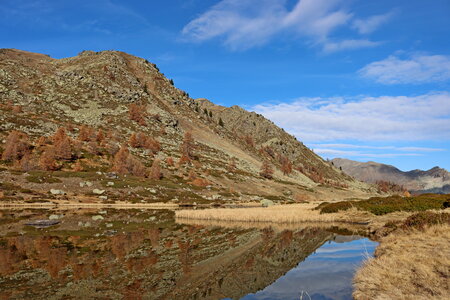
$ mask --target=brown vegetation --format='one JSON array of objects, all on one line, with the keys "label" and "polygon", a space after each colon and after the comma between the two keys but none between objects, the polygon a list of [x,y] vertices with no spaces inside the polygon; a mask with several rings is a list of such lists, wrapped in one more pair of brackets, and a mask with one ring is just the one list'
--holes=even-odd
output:
[{"label": "brown vegetation", "polygon": [[56,132],[53,136],[52,139],[54,147],[54,155],[56,159],[68,160],[72,159],[71,138],[67,136],[65,129],[61,127]]},{"label": "brown vegetation", "polygon": [[378,191],[381,192],[385,193],[392,192],[403,194],[407,194],[407,190],[401,185],[396,184],[392,182],[380,180],[375,182],[378,187]]},{"label": "brown vegetation", "polygon": [[129,116],[130,120],[132,120],[136,122],[140,125],[145,126],[147,125],[145,118],[146,118],[146,109],[145,105],[140,105],[133,103],[129,105]]},{"label": "brown vegetation", "polygon": [[281,156],[280,159],[281,167],[281,171],[282,171],[284,175],[288,175],[292,173],[293,169],[293,167],[291,161],[285,156]]},{"label": "brown vegetation", "polygon": [[168,157],[166,160],[167,165],[170,166],[174,166],[174,161],[172,157]]},{"label": "brown vegetation", "polygon": [[93,139],[95,135],[94,129],[85,125],[82,125],[80,128],[78,136],[78,140],[86,142],[93,140]]},{"label": "brown vegetation", "polygon": [[128,141],[129,145],[134,148],[144,148],[149,150],[154,154],[160,151],[161,150],[161,146],[159,142],[151,137],[150,137],[145,134],[141,132],[137,133],[133,133],[130,137]]},{"label": "brown vegetation", "polygon": [[264,161],[261,167],[260,172],[260,176],[261,176],[268,179],[272,179],[273,177],[273,170],[268,161]]},{"label": "brown vegetation", "polygon": [[42,170],[48,171],[52,171],[57,169],[58,167],[56,163],[54,147],[50,146],[47,146],[47,147],[42,154],[39,160],[39,165]]},{"label": "brown vegetation", "polygon": [[123,175],[127,174],[131,174],[135,176],[139,176],[144,177],[146,174],[145,166],[136,158],[130,153],[126,145],[123,145],[114,157],[113,163],[112,170],[118,173]]},{"label": "brown vegetation", "polygon": [[375,299],[450,299],[450,225],[446,224],[427,227],[422,230],[404,231],[396,231],[381,240],[381,244],[377,247],[374,258],[367,261],[362,268],[358,270],[355,276],[353,297],[358,300]]},{"label": "brown vegetation", "polygon": [[13,130],[8,136],[6,140],[5,148],[2,154],[2,159],[4,160],[13,162],[21,159],[24,155],[30,151],[30,146],[28,137],[25,133]]},{"label": "brown vegetation", "polygon": [[344,221],[348,219],[344,216],[339,214],[332,215],[332,214],[327,215],[321,214],[317,211],[313,209],[316,205],[312,204],[293,204],[291,205],[285,205],[273,206],[266,208],[262,207],[250,208],[236,208],[230,209],[226,208],[220,209],[190,210],[181,210],[175,212],[177,218],[182,219],[209,220],[228,221],[251,222],[263,222],[286,223],[294,223],[311,221],[324,222]]},{"label": "brown vegetation", "polygon": [[151,166],[149,174],[149,178],[153,179],[157,179],[158,180],[163,178],[163,173],[162,175],[160,164],[160,160],[156,159],[153,162],[152,166]]},{"label": "brown vegetation", "polygon": [[332,213],[347,210],[353,208],[368,211],[376,215],[381,215],[398,211],[422,211],[432,209],[445,209],[445,203],[450,202],[450,195],[428,194],[419,195],[410,197],[401,197],[397,195],[386,197],[373,197],[367,200],[355,201],[344,201],[329,203],[324,202],[317,207],[323,213]]},{"label": "brown vegetation", "polygon": [[182,154],[182,156],[183,160],[180,157],[180,161],[185,161],[189,161],[194,158],[194,153],[193,153],[195,146],[193,137],[191,131],[190,133],[189,131],[184,134],[183,143],[181,144],[180,151]]},{"label": "brown vegetation", "polygon": [[199,178],[196,178],[189,182],[191,184],[195,186],[201,187],[205,187],[211,184],[207,179],[201,178],[197,177]]}]

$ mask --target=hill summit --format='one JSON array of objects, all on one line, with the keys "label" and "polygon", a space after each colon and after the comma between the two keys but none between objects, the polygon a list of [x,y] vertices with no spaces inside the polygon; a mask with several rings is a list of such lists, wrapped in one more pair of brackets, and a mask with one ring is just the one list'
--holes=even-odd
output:
[{"label": "hill summit", "polygon": [[[4,186],[3,198],[35,201],[49,196],[50,189],[88,201],[114,201],[190,203],[211,203],[231,201],[249,201],[267,198],[275,201],[292,202],[313,199],[343,198],[358,195],[366,196],[375,191],[372,186],[356,181],[314,153],[294,137],[261,115],[247,111],[237,106],[227,107],[216,105],[206,99],[192,99],[188,93],[175,87],[173,81],[165,77],[155,65],[146,60],[119,51],[85,51],[74,57],[54,59],[46,55],[11,49],[1,49],[0,54],[0,135],[2,156],[0,178]],[[8,192],[5,185],[8,181],[10,186],[19,185],[22,191]],[[63,199],[55,192],[51,197]],[[98,189],[101,197],[91,191]]]}]

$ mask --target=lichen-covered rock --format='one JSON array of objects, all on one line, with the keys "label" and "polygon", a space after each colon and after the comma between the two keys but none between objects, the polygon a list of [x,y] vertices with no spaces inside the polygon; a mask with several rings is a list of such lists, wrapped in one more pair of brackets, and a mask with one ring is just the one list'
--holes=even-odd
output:
[{"label": "lichen-covered rock", "polygon": [[101,195],[105,193],[105,190],[95,189],[93,189],[92,193],[97,195]]}]

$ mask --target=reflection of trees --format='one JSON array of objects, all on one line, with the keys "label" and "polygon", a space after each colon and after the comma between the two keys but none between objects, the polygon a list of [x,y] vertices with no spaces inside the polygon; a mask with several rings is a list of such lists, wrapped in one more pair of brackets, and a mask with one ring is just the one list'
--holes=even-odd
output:
[{"label": "reflection of trees", "polygon": [[[21,271],[45,270],[49,275],[48,279],[41,279],[41,291],[54,291],[70,282],[88,280],[95,290],[116,291],[126,299],[138,299],[143,295],[149,298],[180,299],[193,297],[194,292],[200,298],[240,297],[247,293],[256,291],[268,285],[296,265],[319,246],[330,234],[318,229],[286,230],[280,232],[267,228],[259,230],[224,229],[219,227],[183,226],[176,230],[154,228],[142,229],[131,232],[123,232],[110,236],[91,237],[69,236],[25,236],[7,237],[0,239],[0,290],[5,286],[12,286],[14,274]],[[28,290],[27,295],[39,296]]]}]

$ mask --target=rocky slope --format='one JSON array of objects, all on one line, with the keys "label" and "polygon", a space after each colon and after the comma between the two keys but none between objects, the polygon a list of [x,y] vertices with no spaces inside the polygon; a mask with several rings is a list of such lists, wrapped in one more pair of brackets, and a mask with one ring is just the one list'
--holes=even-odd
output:
[{"label": "rocky slope", "polygon": [[[262,116],[235,106],[228,108],[215,105],[205,99],[193,99],[185,92],[176,88],[155,65],[146,60],[122,52],[112,51],[95,52],[85,51],[73,58],[55,59],[45,55],[10,49],[1,49],[0,56],[0,138],[3,142],[0,149],[3,153],[1,180],[18,183],[22,188],[21,192],[7,192],[2,195],[31,201],[42,198],[50,189],[67,189],[63,192],[71,196],[88,195],[83,181],[87,178],[94,187],[107,190],[102,200],[120,199],[144,202],[161,200],[177,203],[185,201],[207,202],[223,200],[254,200],[261,196],[281,201],[294,201],[299,199],[340,198],[355,196],[367,196],[375,190],[369,185],[356,181],[315,154],[293,137]],[[16,138],[24,148],[16,155],[4,155],[11,150],[12,131],[18,131]],[[47,155],[57,148],[66,153],[50,165]],[[267,176],[259,175],[264,161],[274,173]],[[161,170],[162,180],[153,173],[155,163]],[[137,133],[140,143],[129,139]],[[186,132],[191,133],[192,138],[186,143]],[[130,162],[127,166],[117,165],[124,161]],[[24,189],[31,190],[35,193],[24,193]],[[55,133],[62,127],[66,132]],[[117,177],[111,170],[123,176]],[[96,196],[88,201],[97,201]]]},{"label": "rocky slope", "polygon": [[437,167],[431,169],[426,171],[420,170],[413,170],[405,172],[402,171],[393,166],[370,161],[365,163],[350,160],[346,159],[336,158],[332,160],[332,161],[335,166],[341,169],[346,173],[356,178],[356,179],[370,183],[374,183],[381,180],[395,183],[403,186],[412,192],[421,193],[450,193],[450,174],[447,170]]}]

